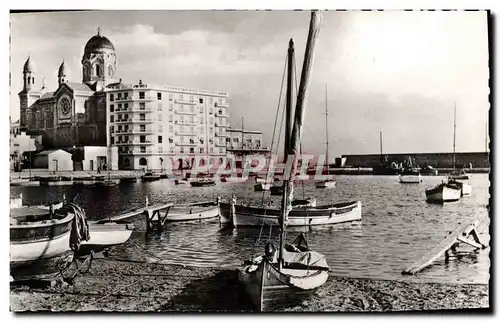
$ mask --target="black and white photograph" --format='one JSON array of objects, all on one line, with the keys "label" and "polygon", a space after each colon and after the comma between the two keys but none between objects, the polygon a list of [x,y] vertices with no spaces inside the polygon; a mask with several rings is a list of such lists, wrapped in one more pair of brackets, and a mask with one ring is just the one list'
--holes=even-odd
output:
[{"label": "black and white photograph", "polygon": [[338,10],[334,8],[270,10],[192,10],[13,10],[9,12],[10,238],[9,312],[26,312],[333,312],[402,312],[491,313],[492,269],[491,235],[493,112],[492,63],[494,14],[489,10]]}]

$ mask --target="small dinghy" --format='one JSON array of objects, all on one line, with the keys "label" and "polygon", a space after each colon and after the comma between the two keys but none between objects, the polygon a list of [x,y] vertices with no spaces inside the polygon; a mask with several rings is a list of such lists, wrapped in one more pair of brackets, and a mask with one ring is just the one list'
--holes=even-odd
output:
[{"label": "small dinghy", "polygon": [[97,253],[118,245],[124,244],[130,237],[134,229],[134,225],[128,222],[114,222],[110,220],[102,220],[98,221],[88,221],[90,238],[88,240],[81,243],[76,255],[80,257],[88,255],[92,251]]},{"label": "small dinghy", "polygon": [[168,211],[166,219],[167,222],[190,221],[201,220],[206,219],[215,218],[219,216],[219,211],[218,202],[200,202],[202,203],[185,204],[173,205]]}]

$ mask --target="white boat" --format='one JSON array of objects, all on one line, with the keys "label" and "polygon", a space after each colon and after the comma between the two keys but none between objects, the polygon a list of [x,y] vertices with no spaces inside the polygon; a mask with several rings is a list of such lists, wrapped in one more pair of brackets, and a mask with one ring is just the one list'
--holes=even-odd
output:
[{"label": "white boat", "polygon": [[419,172],[417,175],[399,175],[399,179],[400,183],[407,184],[417,184],[422,182],[422,178]]},{"label": "white boat", "polygon": [[76,253],[77,256],[83,256],[87,255],[92,251],[96,253],[117,245],[124,244],[130,237],[134,229],[134,224],[123,222],[116,222],[104,220],[99,221],[88,221],[90,238],[86,241],[82,241],[78,250]]},{"label": "white boat", "polygon": [[451,184],[455,184],[460,187],[461,191],[461,195],[463,196],[467,195],[471,195],[472,190],[472,186],[469,182],[468,180],[454,179],[449,178],[448,181]]},{"label": "white boat", "polygon": [[[289,212],[287,226],[303,226],[326,225],[362,220],[362,205],[360,201],[349,202],[312,207],[295,207]],[[233,205],[225,203],[220,203],[221,223],[232,223],[234,227],[251,226],[262,226],[262,224],[277,226],[279,223],[279,217],[282,209],[277,208],[271,208]]]},{"label": "white boat", "polygon": [[[54,210],[61,209],[64,204],[64,200],[62,201],[53,202],[48,204],[29,206],[23,205],[23,201],[22,192],[19,197],[10,199],[10,207],[11,209],[16,208],[26,208],[30,207],[42,209],[47,211],[51,209]],[[64,195],[62,199],[65,199]]]},{"label": "white boat", "polygon": [[[238,279],[257,311],[271,311],[294,304],[299,303],[313,293],[327,281],[329,268],[323,255],[310,249],[302,233],[292,243],[285,246],[286,240],[285,231],[288,223],[287,219],[289,208],[286,204],[281,212],[279,225],[280,229],[279,244],[278,251],[270,242],[266,244],[264,255],[252,260],[244,260],[244,266],[239,270]],[[300,145],[300,140],[307,96],[307,89],[311,70],[309,66],[313,60],[315,40],[318,34],[322,16],[317,17],[316,12],[312,11],[310,27],[304,59],[304,64],[299,89],[292,136],[290,144],[294,157],[298,156],[297,150]],[[283,204],[290,203],[293,198],[293,184],[297,163],[294,162],[289,180],[285,185],[283,197]],[[289,61],[293,53],[293,42],[290,42],[289,55]],[[290,75],[292,71],[288,67]]]},{"label": "white boat", "polygon": [[175,205],[169,208],[167,213],[166,222],[184,221],[201,220],[206,219],[215,218],[219,216],[219,207],[217,202],[201,202],[203,203],[183,204],[179,205]]},{"label": "white boat", "polygon": [[271,183],[256,183],[254,186],[254,190],[257,191],[266,191],[270,189],[272,185]]},{"label": "white boat", "polygon": [[[328,103],[327,88],[327,84],[325,84],[325,136],[326,148],[325,152],[326,162],[326,174],[329,175],[329,162],[328,159],[329,153],[328,124]],[[328,179],[326,180],[322,180],[315,182],[316,189],[317,188],[333,188],[336,186],[336,182],[332,179]]]},{"label": "white boat", "polygon": [[435,187],[425,191],[426,195],[427,202],[432,203],[442,203],[458,201],[461,197],[461,189],[458,185],[454,184],[445,183],[441,183]]}]

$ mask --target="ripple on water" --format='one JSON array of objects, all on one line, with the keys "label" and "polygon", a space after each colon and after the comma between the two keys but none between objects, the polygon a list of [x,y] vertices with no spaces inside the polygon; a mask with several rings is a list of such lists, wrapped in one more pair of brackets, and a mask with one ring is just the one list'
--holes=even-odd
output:
[{"label": "ripple on water", "polygon": [[[325,255],[332,270],[331,275],[419,281],[479,283],[489,283],[489,250],[473,254],[461,252],[447,260],[441,258],[430,268],[415,276],[402,276],[401,271],[430,250],[457,226],[457,222],[468,220],[479,214],[487,217],[488,212],[485,206],[490,202],[488,175],[472,175],[473,194],[457,203],[442,205],[426,204],[424,188],[438,184],[442,177],[424,177],[424,183],[410,187],[397,183],[397,177],[355,176],[336,176],[337,184],[335,189],[326,190],[316,189],[312,183],[299,184],[295,190],[297,197],[315,196],[320,204],[361,199],[363,208],[363,222],[312,228],[307,233],[308,242],[316,250]],[[277,229],[264,229],[258,245],[253,247],[260,234],[260,228],[240,229],[221,229],[217,221],[210,222],[169,225],[161,235],[145,235],[143,222],[138,219],[133,222],[138,229],[127,243],[114,249],[113,255],[128,259],[203,266],[238,267],[244,259],[261,253],[266,240],[278,241]],[[227,199],[234,193],[239,202],[255,205],[262,204],[262,195],[253,191],[253,181],[246,184],[221,184],[205,188],[192,188],[188,186],[176,186],[164,180],[148,183],[124,184],[113,187],[97,189],[88,187],[78,188],[69,186],[41,187],[11,187],[11,195],[16,196],[22,191],[26,203],[31,204],[59,200],[64,193],[68,197],[79,195],[77,200],[86,210],[90,218],[101,218],[116,214],[133,206],[143,205],[147,195],[150,203],[161,202],[181,203],[215,199],[218,194]],[[489,220],[480,226],[481,236],[485,242],[489,242]],[[279,207],[281,197],[268,196],[263,201]],[[288,238],[293,239],[301,229],[288,231]]]}]

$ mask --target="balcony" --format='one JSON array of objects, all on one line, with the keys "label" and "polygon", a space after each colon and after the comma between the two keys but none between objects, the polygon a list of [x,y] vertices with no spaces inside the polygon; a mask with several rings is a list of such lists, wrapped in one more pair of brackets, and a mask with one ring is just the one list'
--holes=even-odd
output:
[{"label": "balcony", "polygon": [[192,132],[181,132],[177,131],[176,130],[175,135],[184,136],[196,136],[196,133]]},{"label": "balcony", "polygon": [[215,127],[221,127],[228,128],[229,126],[229,124],[223,124],[215,123]]},{"label": "balcony", "polygon": [[152,123],[156,121],[150,118],[139,119],[135,118],[129,118],[131,119],[127,119],[117,120],[117,122],[124,123]]},{"label": "balcony", "polygon": [[227,137],[227,134],[226,133],[222,134],[224,133],[217,133],[216,131],[215,136],[218,137]]},{"label": "balcony", "polygon": [[119,146],[127,146],[132,144],[132,141],[118,141],[114,143],[114,145]]},{"label": "balcony", "polygon": [[225,143],[216,142],[215,145],[217,147],[226,147],[226,143],[224,142]]},{"label": "balcony", "polygon": [[144,140],[146,141],[132,141],[131,145],[150,145],[154,144],[153,142],[149,140]]},{"label": "balcony", "polygon": [[198,146],[198,143],[194,142],[176,142],[175,145],[178,146]]},{"label": "balcony", "polygon": [[191,101],[189,102],[181,100],[175,99],[175,101],[174,99],[175,103],[188,105],[195,105],[198,103],[195,101]]},{"label": "balcony", "polygon": [[218,104],[218,102],[216,106],[215,104],[215,107],[227,108],[230,107],[226,104]]},{"label": "balcony", "polygon": [[215,115],[215,117],[224,118],[229,118],[229,115],[226,113],[221,113],[217,112]]},{"label": "balcony", "polygon": [[175,114],[186,115],[196,115],[196,113],[194,110],[193,112],[189,111],[183,111],[177,110],[176,109]]},{"label": "balcony", "polygon": [[198,125],[194,122],[179,121],[175,121],[174,124],[181,125],[194,126]]},{"label": "balcony", "polygon": [[144,109],[138,108],[134,108],[120,109],[116,109],[115,112],[118,113],[138,113],[142,112],[146,113],[148,112],[152,112],[156,111],[153,109],[155,108],[149,107],[145,108],[142,108]]}]

